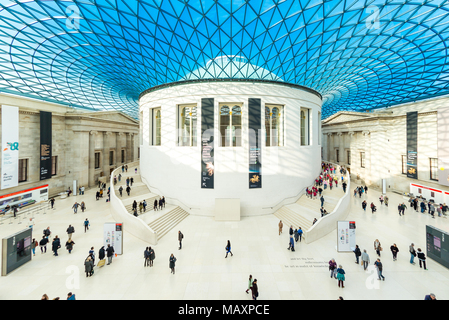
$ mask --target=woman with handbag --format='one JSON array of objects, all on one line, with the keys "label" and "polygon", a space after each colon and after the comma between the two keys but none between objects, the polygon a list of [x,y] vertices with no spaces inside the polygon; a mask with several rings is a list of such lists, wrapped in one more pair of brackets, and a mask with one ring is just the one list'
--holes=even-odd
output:
[{"label": "woman with handbag", "polygon": [[374,249],[379,257],[381,256],[380,252],[382,251],[382,248],[380,243],[378,239],[377,238],[374,242]]},{"label": "woman with handbag", "polygon": [[259,294],[258,292],[257,279],[253,279],[255,280],[253,281],[251,289],[252,293],[252,298],[253,300],[257,300],[257,298]]}]

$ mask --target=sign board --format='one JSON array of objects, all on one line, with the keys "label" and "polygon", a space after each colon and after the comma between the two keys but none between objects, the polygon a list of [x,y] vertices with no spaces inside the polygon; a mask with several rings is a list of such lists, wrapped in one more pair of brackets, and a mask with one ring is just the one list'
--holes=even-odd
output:
[{"label": "sign board", "polygon": [[356,243],[356,239],[355,235],[356,225],[355,221],[337,221],[337,252],[351,252],[355,249]]},{"label": "sign board", "polygon": [[123,252],[123,223],[109,222],[111,223],[104,223],[104,244],[105,250],[107,247],[109,243],[112,247],[113,247],[116,254],[122,254]]}]

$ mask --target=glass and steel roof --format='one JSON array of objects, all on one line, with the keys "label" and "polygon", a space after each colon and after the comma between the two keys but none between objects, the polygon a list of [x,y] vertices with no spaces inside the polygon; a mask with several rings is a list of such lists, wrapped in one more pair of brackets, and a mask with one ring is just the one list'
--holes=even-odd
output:
[{"label": "glass and steel roof", "polygon": [[120,110],[137,117],[139,94],[151,87],[184,80],[222,78],[243,78],[278,81],[306,86],[319,92],[323,97],[323,118],[341,110],[361,111],[447,94],[449,90],[449,63],[448,59],[449,7],[448,0],[423,1],[395,0],[368,0],[364,1],[342,0],[148,0],[142,1],[122,0],[36,1],[0,0],[0,92],[11,93],[94,110]]}]

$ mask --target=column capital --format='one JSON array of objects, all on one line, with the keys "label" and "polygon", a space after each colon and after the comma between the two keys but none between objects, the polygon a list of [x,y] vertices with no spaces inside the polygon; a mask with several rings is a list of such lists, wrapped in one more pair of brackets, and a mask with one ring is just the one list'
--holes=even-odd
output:
[{"label": "column capital", "polygon": [[333,135],[334,134],[330,132],[326,134],[329,136],[329,137]]},{"label": "column capital", "polygon": [[356,133],[353,131],[349,131],[348,134],[350,136],[352,136]]},{"label": "column capital", "polygon": [[118,136],[122,136],[126,133],[122,132],[117,132],[117,133]]},{"label": "column capital", "polygon": [[127,135],[131,137],[135,135],[135,133],[132,133],[128,132]]},{"label": "column capital", "polygon": [[107,135],[112,135],[112,132],[110,131],[107,131],[103,132],[103,134],[109,136]]},{"label": "column capital", "polygon": [[337,136],[342,136],[344,134],[341,132],[337,132],[337,134],[336,132]]},{"label": "column capital", "polygon": [[370,134],[370,131],[362,131],[362,134],[365,136]]},{"label": "column capital", "polygon": [[90,135],[94,135],[98,133],[98,131],[96,131],[92,130],[91,132],[90,130]]}]

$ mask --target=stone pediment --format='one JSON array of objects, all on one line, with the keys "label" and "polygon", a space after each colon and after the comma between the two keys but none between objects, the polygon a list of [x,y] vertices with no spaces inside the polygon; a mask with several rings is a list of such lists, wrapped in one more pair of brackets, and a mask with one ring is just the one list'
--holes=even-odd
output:
[{"label": "stone pediment", "polygon": [[346,122],[351,121],[367,119],[367,118],[372,117],[373,114],[367,113],[353,112],[349,112],[341,111],[329,117],[323,121],[323,124],[330,124]]},{"label": "stone pediment", "polygon": [[91,112],[79,114],[77,116],[82,115],[80,116],[95,118],[110,121],[116,121],[125,124],[130,124],[134,125],[139,124],[138,120],[135,119],[121,112],[117,111],[100,111],[98,112]]}]

